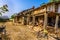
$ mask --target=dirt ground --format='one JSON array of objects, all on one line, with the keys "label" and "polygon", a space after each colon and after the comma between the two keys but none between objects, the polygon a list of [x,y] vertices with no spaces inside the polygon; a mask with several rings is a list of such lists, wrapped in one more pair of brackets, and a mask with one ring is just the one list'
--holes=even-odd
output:
[{"label": "dirt ground", "polygon": [[6,27],[6,31],[8,32],[6,32],[9,36],[10,40],[38,40],[36,37],[36,33],[35,35],[34,30],[30,30],[32,29],[27,26],[23,25],[15,25],[11,22],[7,22],[5,23]]},{"label": "dirt ground", "polygon": [[[37,32],[42,29],[39,27],[34,27],[32,30],[32,26],[24,25],[19,25],[21,24],[17,25],[18,24],[13,25],[15,24],[11,22],[7,22],[4,24],[5,23],[0,23],[1,26],[2,24],[6,25],[6,32],[8,36],[10,39],[11,40],[40,40],[40,39],[37,38]],[[50,39],[55,40],[54,38],[50,37],[49,38],[49,40],[50,40]],[[41,40],[47,40],[48,39],[42,38]]]}]

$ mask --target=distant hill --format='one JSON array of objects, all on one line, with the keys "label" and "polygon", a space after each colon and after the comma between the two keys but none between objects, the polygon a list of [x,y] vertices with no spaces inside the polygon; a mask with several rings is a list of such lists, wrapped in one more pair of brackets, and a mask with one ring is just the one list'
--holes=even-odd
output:
[{"label": "distant hill", "polygon": [[7,16],[0,16],[0,22],[5,22],[10,19],[9,18],[8,16]]}]

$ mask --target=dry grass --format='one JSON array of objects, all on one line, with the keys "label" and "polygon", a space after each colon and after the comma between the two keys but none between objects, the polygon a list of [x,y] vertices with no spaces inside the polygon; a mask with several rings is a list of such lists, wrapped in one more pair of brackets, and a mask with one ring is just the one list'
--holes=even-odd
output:
[{"label": "dry grass", "polygon": [[[27,26],[19,25],[17,26],[12,24],[14,23],[11,22],[7,22],[5,23],[6,27],[7,34],[9,34],[10,39],[13,40],[37,40],[36,35],[35,35],[33,30],[32,30],[28,27]],[[2,23],[1,24],[2,26]]]}]

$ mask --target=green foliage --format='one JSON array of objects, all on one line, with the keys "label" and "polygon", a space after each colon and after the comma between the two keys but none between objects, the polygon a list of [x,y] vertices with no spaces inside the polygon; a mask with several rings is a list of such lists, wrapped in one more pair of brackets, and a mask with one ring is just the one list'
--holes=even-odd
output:
[{"label": "green foliage", "polygon": [[11,18],[12,20],[16,15],[16,13],[12,15]]},{"label": "green foliage", "polygon": [[2,11],[3,10],[4,11],[8,11],[7,7],[9,7],[7,5],[3,5]]},{"label": "green foliage", "polygon": [[0,14],[1,16],[3,12],[4,13],[8,11],[8,6],[6,5],[4,5],[1,7],[0,8],[1,12],[0,10]]},{"label": "green foliage", "polygon": [[2,13],[0,12],[1,17],[2,15]]},{"label": "green foliage", "polygon": [[47,4],[43,2],[40,6]]},{"label": "green foliage", "polygon": [[50,0],[50,2],[53,2],[53,0]]},{"label": "green foliage", "polygon": [[60,1],[60,0],[50,0],[50,2],[56,2]]},{"label": "green foliage", "polygon": [[10,19],[1,19],[0,17],[0,22],[5,22]]}]

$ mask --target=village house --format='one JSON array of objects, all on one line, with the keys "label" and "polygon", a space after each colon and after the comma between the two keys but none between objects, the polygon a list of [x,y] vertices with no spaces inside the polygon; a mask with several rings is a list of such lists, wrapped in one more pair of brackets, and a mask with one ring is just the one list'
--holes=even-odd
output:
[{"label": "village house", "polygon": [[32,13],[31,13],[34,8],[34,5],[32,8],[24,10],[23,11],[18,13],[14,18],[14,22],[17,23],[26,25],[27,24],[28,24],[29,19],[29,15],[30,17]]},{"label": "village house", "polygon": [[23,11],[19,13],[16,15],[14,21],[15,19],[15,23],[17,20],[17,23],[28,25],[31,25],[36,26],[34,25],[38,26],[36,25],[42,25],[44,29],[45,28],[48,26],[51,26],[55,28],[55,29],[59,27],[60,27],[60,18],[59,20],[60,16],[60,2],[49,2],[51,3],[44,4],[41,6],[37,8],[34,8],[34,6],[31,10],[31,8]]}]

